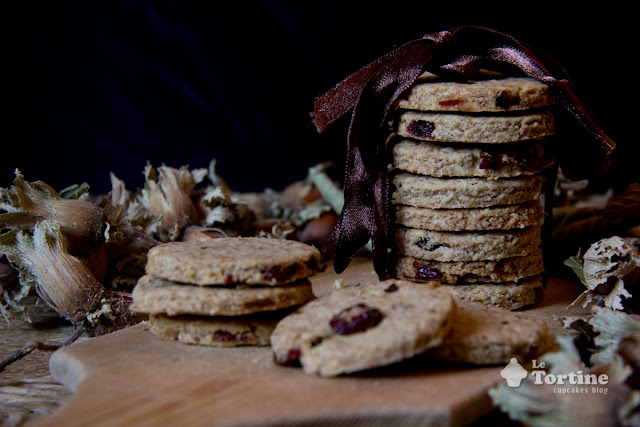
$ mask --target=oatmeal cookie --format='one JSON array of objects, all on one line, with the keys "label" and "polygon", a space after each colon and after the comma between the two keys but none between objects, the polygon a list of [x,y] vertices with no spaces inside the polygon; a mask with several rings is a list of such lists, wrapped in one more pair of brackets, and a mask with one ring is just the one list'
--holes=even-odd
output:
[{"label": "oatmeal cookie", "polygon": [[398,108],[425,111],[494,112],[500,112],[535,109],[546,107],[555,104],[555,99],[548,86],[537,80],[526,77],[507,77],[464,82],[438,81],[433,78],[419,80],[397,103]]},{"label": "oatmeal cookie", "polygon": [[480,115],[427,112],[421,112],[408,110],[400,114],[397,126],[397,133],[401,136],[420,140],[446,142],[479,143],[495,144],[530,140],[545,139],[555,135],[555,124],[552,113],[548,111],[529,111],[516,114],[488,115]]},{"label": "oatmeal cookie", "polygon": [[422,284],[399,280],[388,280],[380,282],[341,288],[306,304],[280,322],[271,336],[271,344],[276,363],[285,365],[299,362],[305,372],[323,376],[335,376],[387,365],[413,356],[441,343],[443,337],[449,330],[455,314],[455,303],[451,294],[446,288],[434,282]]},{"label": "oatmeal cookie", "polygon": [[291,282],[310,276],[322,270],[320,250],[310,245],[291,240],[255,237],[226,237],[192,242],[170,242],[152,248],[148,253],[146,273],[155,277],[182,283],[201,285],[227,285],[234,284],[265,285],[278,285]]},{"label": "oatmeal cookie", "polygon": [[438,178],[403,172],[392,176],[392,202],[395,204],[438,209],[478,208],[505,205],[517,204],[539,199],[542,193],[545,180],[543,175],[531,175],[531,176],[490,180],[482,178]]},{"label": "oatmeal cookie", "polygon": [[544,282],[542,276],[538,275],[530,278],[525,278],[515,282],[500,283],[456,285],[443,285],[451,291],[457,301],[468,301],[481,303],[485,305],[511,310],[522,308],[536,304],[542,296],[544,289]]},{"label": "oatmeal cookie", "polygon": [[546,141],[521,142],[506,144],[453,144],[405,139],[400,139],[393,144],[392,152],[394,168],[417,174],[438,177],[483,177],[489,179],[493,179],[522,176],[537,174],[550,167],[553,163],[551,158],[545,150]]},{"label": "oatmeal cookie", "polygon": [[433,209],[398,205],[394,206],[396,223],[412,228],[427,229],[435,231],[463,231],[509,229],[517,229],[541,224],[545,216],[540,201],[531,201],[520,204],[499,206],[471,209]]},{"label": "oatmeal cookie", "polygon": [[521,362],[533,359],[554,348],[554,341],[543,321],[525,313],[511,311],[490,307],[480,303],[464,302],[458,302],[458,310],[452,328],[439,347],[427,350],[424,356],[443,360],[475,364],[502,364],[509,363],[514,356]]},{"label": "oatmeal cookie", "polygon": [[422,282],[434,280],[450,284],[499,283],[516,281],[526,277],[534,276],[542,273],[544,269],[542,250],[538,248],[529,254],[522,256],[513,257],[489,261],[456,261],[448,262],[424,260],[409,256],[399,256],[394,265],[396,277],[407,280]]},{"label": "oatmeal cookie", "polygon": [[272,312],[241,316],[195,316],[191,315],[171,316],[160,314],[151,314],[149,320],[150,331],[156,336],[167,341],[177,341],[184,344],[203,346],[226,347],[249,346],[270,346],[270,337],[278,321],[289,313]]},{"label": "oatmeal cookie", "polygon": [[534,226],[523,229],[504,231],[458,232],[435,231],[409,228],[400,228],[395,232],[397,253],[406,255],[421,259],[439,261],[481,261],[494,260],[527,255],[537,250],[541,243],[540,226]]},{"label": "oatmeal cookie", "polygon": [[309,301],[314,298],[311,284],[308,279],[301,279],[293,283],[279,286],[249,286],[245,285],[221,286],[199,286],[178,283],[146,275],[140,278],[132,293],[133,300],[131,310],[144,313],[174,315],[186,314],[208,316],[232,316],[243,315],[263,311],[270,311],[300,305]]}]

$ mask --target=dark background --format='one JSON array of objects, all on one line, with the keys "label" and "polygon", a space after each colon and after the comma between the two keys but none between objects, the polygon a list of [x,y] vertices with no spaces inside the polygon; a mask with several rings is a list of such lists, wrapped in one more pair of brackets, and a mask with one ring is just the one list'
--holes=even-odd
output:
[{"label": "dark background", "polygon": [[307,167],[329,160],[340,163],[344,156],[346,122],[340,122],[326,133],[318,134],[309,117],[314,99],[340,80],[382,54],[411,39],[460,25],[484,25],[510,34],[552,55],[564,65],[604,130],[619,144],[619,154],[609,175],[593,182],[596,186],[622,188],[629,182],[638,181],[635,126],[628,103],[637,97],[637,74],[634,70],[637,38],[629,11],[601,5],[598,9],[558,10],[558,3],[484,3],[479,9],[457,2],[437,6],[435,2],[384,2],[254,1],[250,2],[113,0],[109,1],[16,1],[4,14],[6,35],[3,66],[10,75],[4,79],[5,129],[0,174],[0,186],[9,186],[18,167],[29,181],[42,180],[59,189],[86,180],[95,194],[110,190],[109,172],[113,172],[133,190],[143,184],[142,170],[148,161],[153,165],[205,167],[215,158],[218,172],[236,191],[258,191],[268,187],[279,190],[294,180],[305,178]]}]

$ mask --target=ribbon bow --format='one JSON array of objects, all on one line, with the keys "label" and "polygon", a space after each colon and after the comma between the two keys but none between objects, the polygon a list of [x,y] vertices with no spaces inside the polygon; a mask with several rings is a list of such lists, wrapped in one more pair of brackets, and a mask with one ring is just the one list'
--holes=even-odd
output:
[{"label": "ribbon bow", "polygon": [[[370,63],[341,81],[315,102],[313,117],[317,130],[321,132],[347,113],[352,111],[347,138],[347,151],[344,186],[345,203],[338,222],[332,234],[330,249],[336,272],[343,272],[357,251],[371,240],[374,268],[380,279],[389,277],[390,218],[389,207],[388,156],[386,144],[389,133],[387,123],[395,102],[416,80],[426,70],[438,75],[473,80],[481,68],[521,73],[546,83],[558,101],[591,135],[599,145],[591,147],[591,158],[579,160],[579,168],[588,160],[592,165],[583,167],[588,174],[603,174],[608,168],[615,145],[591,118],[588,111],[575,93],[564,69],[545,54],[545,63],[529,48],[512,36],[488,28],[473,26],[460,26],[450,30],[426,35],[403,45]],[[559,162],[567,161],[567,150],[562,148],[558,150]],[[570,138],[560,144],[571,144],[574,138]],[[581,154],[586,147],[581,146]]]}]

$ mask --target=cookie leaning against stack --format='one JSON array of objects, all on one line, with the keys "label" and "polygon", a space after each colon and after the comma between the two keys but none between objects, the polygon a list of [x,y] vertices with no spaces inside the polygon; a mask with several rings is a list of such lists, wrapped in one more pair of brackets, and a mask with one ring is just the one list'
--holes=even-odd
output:
[{"label": "cookie leaning against stack", "polygon": [[150,331],[163,339],[176,340],[184,343],[212,346],[268,345],[271,333],[276,324],[292,309],[314,299],[309,277],[321,270],[321,254],[316,248],[297,241],[252,237],[226,237],[194,242],[173,242],[160,245],[149,251],[145,275],[138,282],[133,291],[132,310],[149,314]]},{"label": "cookie leaning against stack", "polygon": [[531,315],[488,306],[484,304],[473,302],[460,301],[453,325],[440,346],[427,350],[422,356],[433,359],[479,365],[507,364],[515,357],[520,363],[537,357],[547,352],[557,350],[557,344],[543,321]]},{"label": "cookie leaning against stack", "polygon": [[488,78],[466,83],[441,81],[433,75],[425,75],[398,101],[398,116],[392,141],[392,213],[398,226],[395,237],[395,277],[416,281],[438,280],[446,284],[458,299],[511,309],[534,304],[541,297],[544,286],[542,276],[544,269],[541,247],[541,231],[544,215],[541,199],[546,179],[545,174],[553,162],[546,149],[549,139],[554,136],[554,120],[548,108],[555,102],[547,86],[531,78]]}]

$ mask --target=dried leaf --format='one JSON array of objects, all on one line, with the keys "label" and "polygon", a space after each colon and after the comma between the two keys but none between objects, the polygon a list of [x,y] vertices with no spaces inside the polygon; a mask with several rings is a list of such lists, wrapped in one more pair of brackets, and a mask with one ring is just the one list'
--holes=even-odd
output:
[{"label": "dried leaf", "polygon": [[211,183],[204,189],[203,194],[198,198],[197,207],[204,215],[201,225],[208,227],[220,228],[228,235],[246,235],[251,233],[251,228],[252,224],[255,219],[255,214],[243,200],[235,195],[223,179],[218,176],[215,171],[215,161],[211,161],[208,171],[208,176]]},{"label": "dried leaf", "polygon": [[[562,226],[552,230],[552,250],[564,259],[567,251],[575,252],[576,249],[585,247],[596,241],[611,235],[611,225],[605,216],[599,215],[593,215],[581,219],[569,222]],[[554,210],[553,216],[556,215]]]},{"label": "dried leaf", "polygon": [[77,199],[83,196],[88,194],[90,187],[86,182],[79,185],[77,184],[72,185],[60,191],[59,194],[62,197],[68,199]]},{"label": "dried leaf", "polygon": [[622,338],[627,337],[640,338],[640,316],[632,315],[619,311],[604,307],[593,307],[593,314],[589,322],[592,327],[595,334],[594,342],[598,349],[592,356],[590,362],[596,365],[610,363],[615,353]]},{"label": "dried leaf", "polygon": [[115,242],[122,241],[123,236],[119,233],[131,234],[134,229],[138,232],[142,232],[151,237],[160,220],[159,217],[153,215],[145,209],[142,203],[138,202],[139,194],[133,193],[127,189],[125,183],[114,174],[110,173],[112,189],[107,196],[102,199],[98,204],[102,207],[108,226],[106,234],[107,242]]},{"label": "dried leaf", "polygon": [[553,209],[552,235],[552,243],[551,248],[556,259],[564,259],[579,248],[583,248],[599,240],[615,235],[624,235],[625,231],[640,224],[640,184],[634,182],[623,193],[609,200],[604,207],[587,206],[583,207],[565,207]]},{"label": "dried leaf", "polygon": [[585,283],[584,273],[583,268],[582,252],[580,249],[577,254],[567,259],[563,262],[566,266],[570,267],[579,279],[581,283]]},{"label": "dried leaf", "polygon": [[613,199],[605,206],[603,214],[607,217],[610,222],[624,224],[622,227],[628,226],[627,228],[640,224],[640,183],[634,183],[629,186],[621,195]]},{"label": "dried leaf", "polygon": [[[573,384],[569,381],[551,383],[536,383],[532,375],[526,376],[518,387],[511,387],[504,381],[488,391],[493,403],[509,416],[511,420],[520,422],[533,427],[552,427],[564,425],[597,426],[632,426],[637,420],[637,409],[640,402],[640,392],[633,390],[624,382],[630,373],[629,368],[621,358],[610,364],[589,369],[580,361],[579,353],[573,345],[571,337],[567,335],[557,336],[561,351],[544,354],[537,362],[545,362],[544,375],[555,375],[557,379],[561,375],[592,374],[606,374],[609,382],[602,387],[603,393],[594,392],[591,385]],[[585,389],[582,393],[574,389]]]},{"label": "dried leaf", "polygon": [[144,172],[146,179],[145,185],[142,189],[138,200],[150,216],[158,218],[154,232],[156,238],[162,242],[178,240],[181,232],[186,226],[199,223],[199,214],[191,198],[191,192],[206,176],[208,170],[202,169],[190,170],[184,166],[178,169],[165,166],[159,167],[157,171],[148,163]]},{"label": "dried leaf", "polygon": [[624,302],[631,299],[633,286],[635,286],[640,275],[640,255],[634,246],[630,245],[626,240],[618,236],[602,239],[591,245],[582,257],[577,256],[566,260],[565,264],[573,269],[587,289],[571,305],[580,304],[584,307],[589,304],[602,303],[606,306],[618,310],[624,310]]},{"label": "dried leaf", "polygon": [[344,195],[343,191],[325,172],[330,165],[325,163],[309,168],[308,173],[308,180],[311,181],[321,194],[323,199],[330,205],[335,213],[340,214],[344,205]]},{"label": "dried leaf", "polygon": [[603,211],[602,207],[596,206],[577,206],[574,205],[568,206],[557,207],[553,209],[553,226],[554,230],[559,230],[568,225],[580,221],[589,220],[590,218],[603,216]]}]

